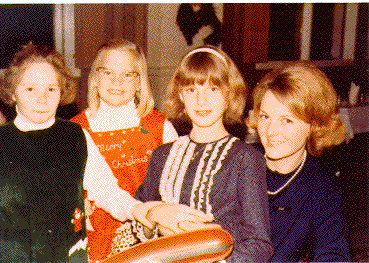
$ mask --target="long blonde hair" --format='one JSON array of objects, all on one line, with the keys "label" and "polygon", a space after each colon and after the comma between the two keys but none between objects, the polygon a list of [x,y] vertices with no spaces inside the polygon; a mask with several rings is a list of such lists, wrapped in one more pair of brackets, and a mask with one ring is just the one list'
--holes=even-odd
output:
[{"label": "long blonde hair", "polygon": [[135,98],[135,102],[137,110],[138,116],[141,118],[145,116],[153,110],[154,106],[154,100],[150,88],[147,70],[147,65],[145,56],[142,50],[138,46],[131,42],[125,39],[121,38],[115,38],[110,40],[104,44],[98,49],[96,57],[92,64],[89,75],[88,80],[88,102],[90,117],[95,117],[98,109],[100,105],[100,99],[98,91],[98,77],[96,69],[101,66],[106,55],[109,51],[113,50],[117,50],[123,52],[128,52],[133,55],[136,59],[137,63],[138,72],[140,76],[140,92],[136,92]]}]

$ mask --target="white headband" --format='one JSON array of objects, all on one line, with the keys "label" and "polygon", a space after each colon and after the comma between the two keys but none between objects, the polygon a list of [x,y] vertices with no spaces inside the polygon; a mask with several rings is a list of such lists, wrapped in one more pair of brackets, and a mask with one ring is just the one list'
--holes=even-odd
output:
[{"label": "white headband", "polygon": [[203,48],[198,48],[191,51],[183,58],[183,62],[184,61],[191,55],[196,53],[205,52],[210,53],[222,60],[223,64],[224,63],[227,67],[228,65],[226,58],[219,52],[214,49],[205,47],[201,47]]}]

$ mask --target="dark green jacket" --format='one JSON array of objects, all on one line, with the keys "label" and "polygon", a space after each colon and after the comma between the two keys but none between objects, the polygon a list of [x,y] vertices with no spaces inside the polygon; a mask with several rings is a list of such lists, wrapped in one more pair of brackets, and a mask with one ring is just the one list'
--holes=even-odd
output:
[{"label": "dark green jacket", "polygon": [[13,122],[8,123],[0,128],[0,262],[87,262],[86,252],[80,249],[70,256],[71,248],[79,241],[86,237],[85,221],[84,216],[84,206],[83,177],[87,156],[87,147],[85,137],[80,126],[74,123],[57,118],[55,123],[49,128],[42,130],[23,132],[17,129]]}]

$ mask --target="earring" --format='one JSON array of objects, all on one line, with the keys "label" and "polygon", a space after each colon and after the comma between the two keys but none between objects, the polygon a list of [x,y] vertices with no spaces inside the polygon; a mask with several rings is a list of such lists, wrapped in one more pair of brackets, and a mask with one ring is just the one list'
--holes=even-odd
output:
[{"label": "earring", "polygon": [[140,101],[141,91],[140,90],[136,90],[134,96],[134,102],[137,106],[138,105]]}]

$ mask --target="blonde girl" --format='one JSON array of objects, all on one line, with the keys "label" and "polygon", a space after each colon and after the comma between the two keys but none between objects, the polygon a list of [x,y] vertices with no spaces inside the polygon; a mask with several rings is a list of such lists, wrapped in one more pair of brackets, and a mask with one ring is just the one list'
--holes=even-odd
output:
[{"label": "blonde girl", "polygon": [[[72,119],[88,130],[95,143],[109,165],[118,181],[118,186],[133,195],[138,186],[143,182],[147,165],[153,149],[162,144],[174,141],[178,136],[172,124],[158,111],[154,110],[154,101],[151,94],[147,72],[146,60],[143,52],[136,44],[121,38],[117,38],[109,41],[99,48],[88,78],[88,109]],[[128,222],[123,224],[113,218],[100,207],[91,203],[90,212],[90,218],[92,229],[88,232],[89,242],[89,254],[90,260],[102,260],[121,251],[125,247],[129,247],[137,242],[136,238],[133,236]]]}]

